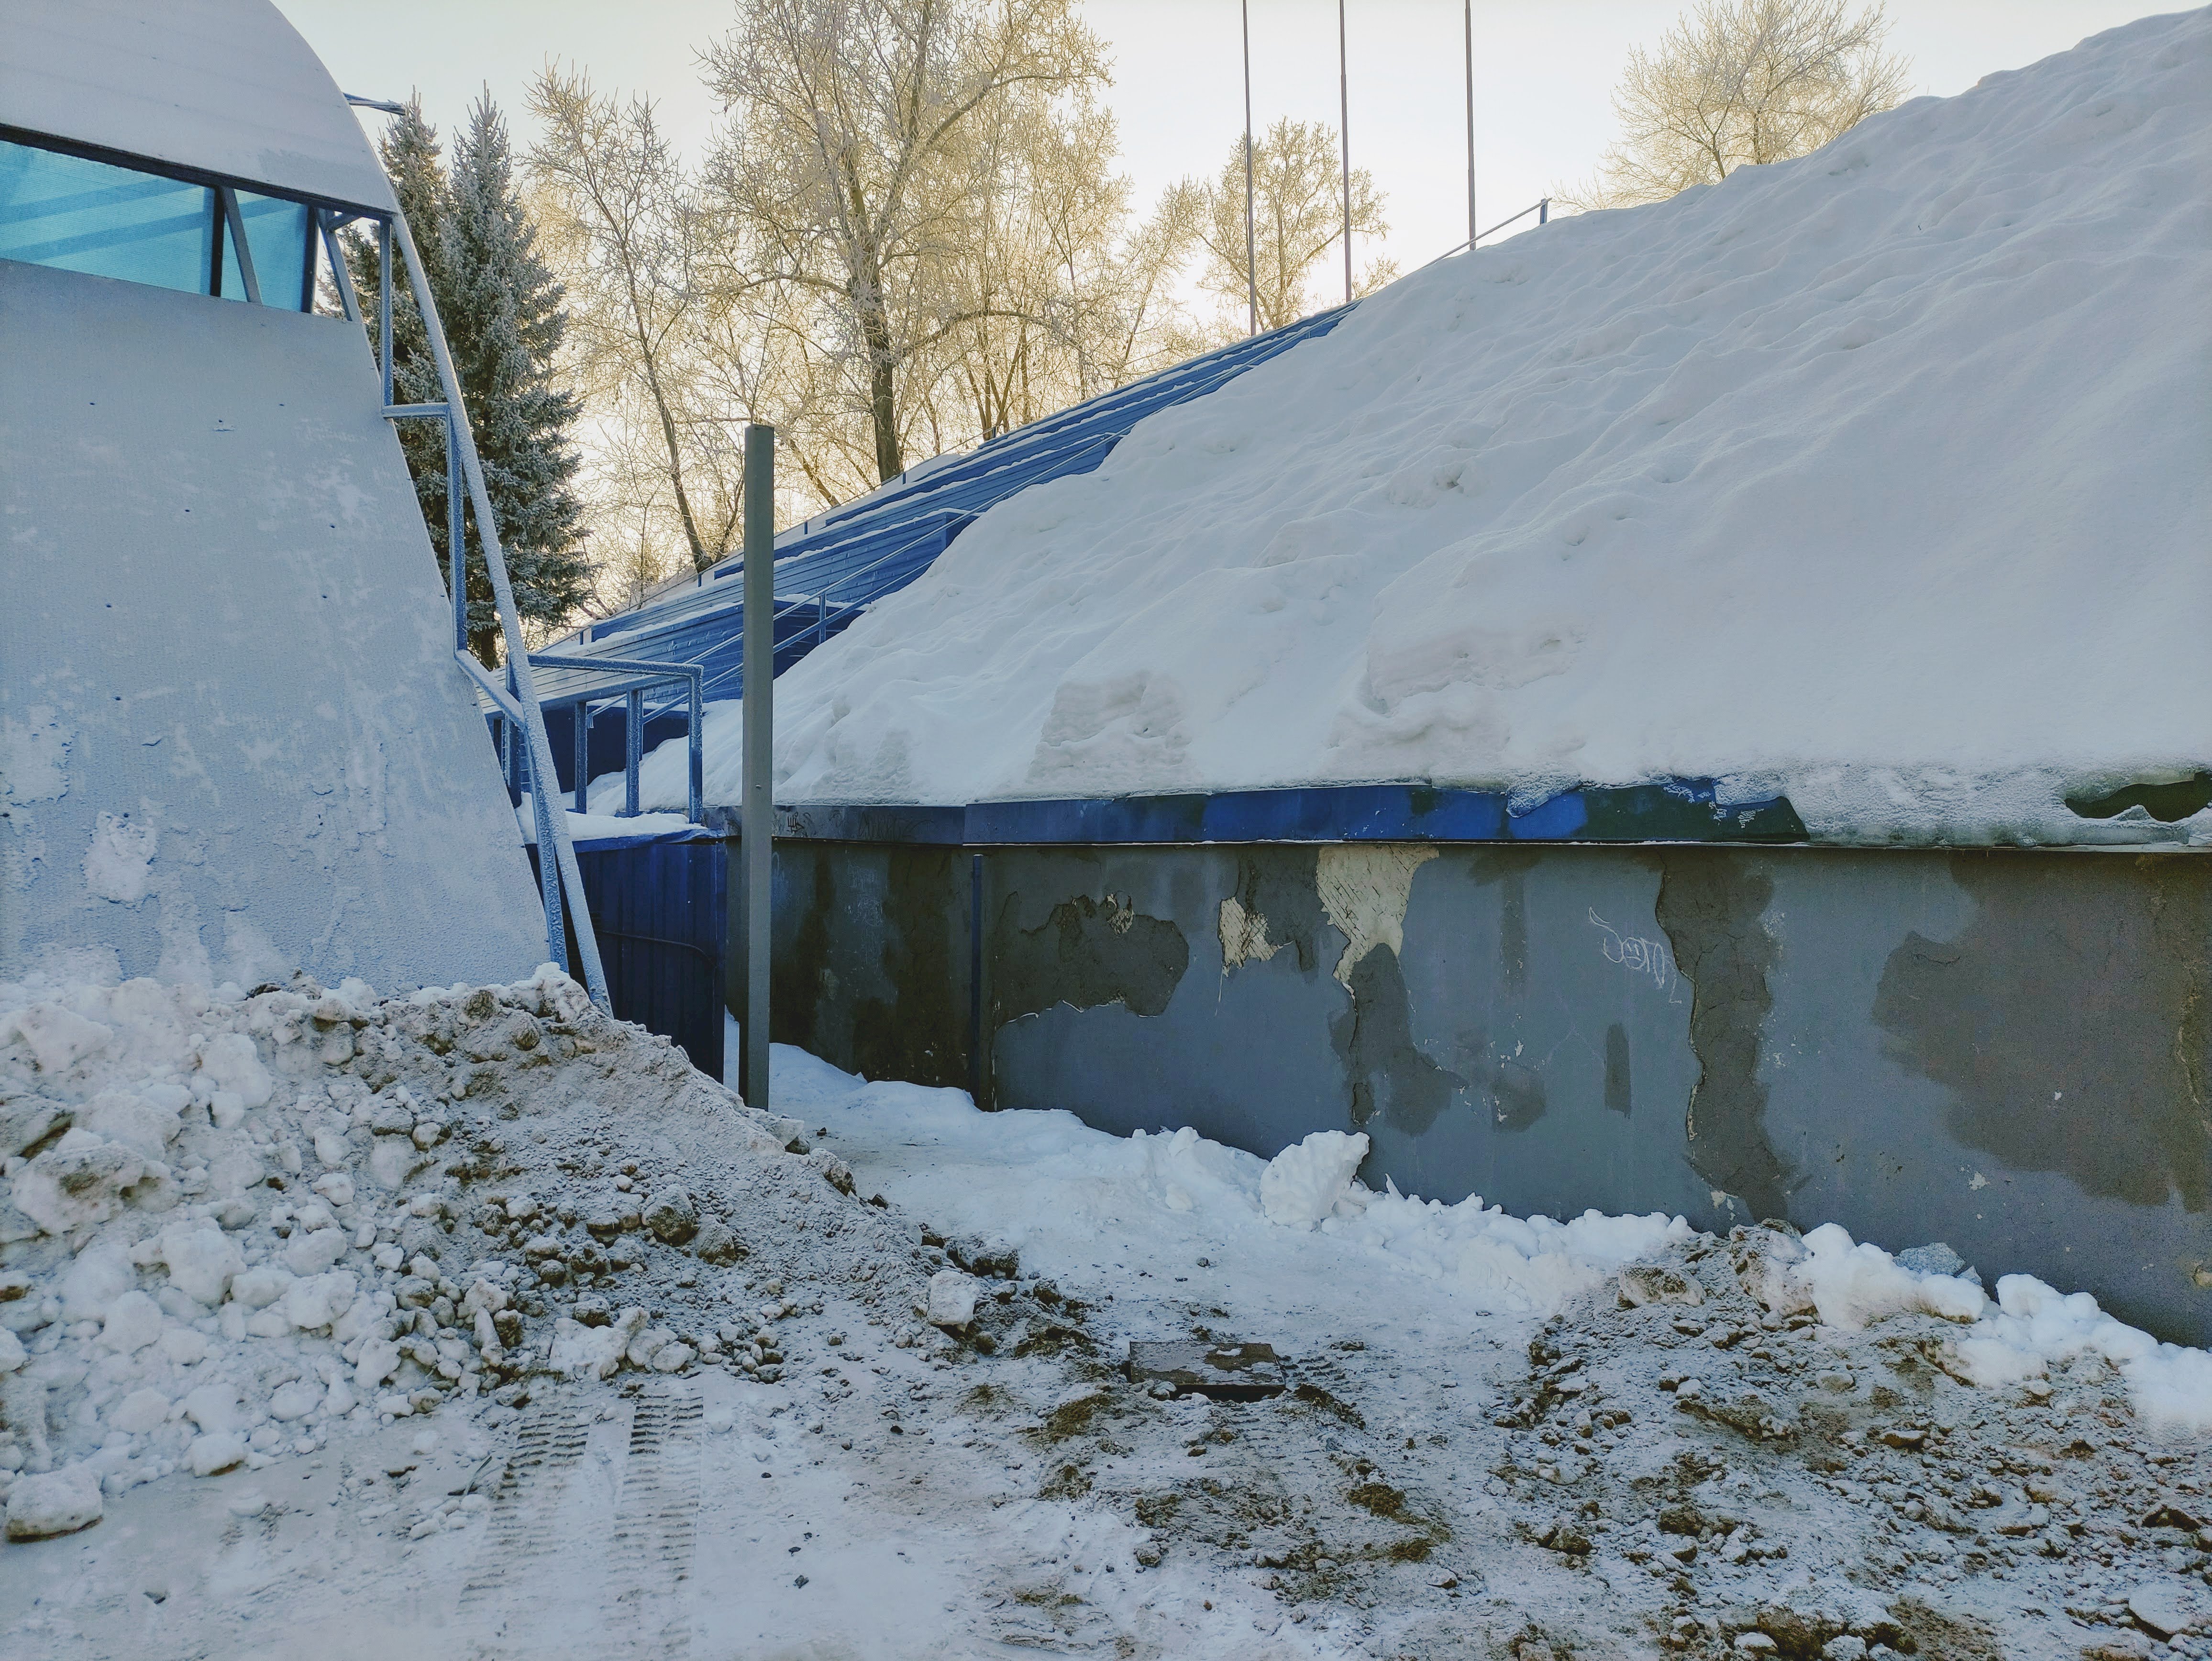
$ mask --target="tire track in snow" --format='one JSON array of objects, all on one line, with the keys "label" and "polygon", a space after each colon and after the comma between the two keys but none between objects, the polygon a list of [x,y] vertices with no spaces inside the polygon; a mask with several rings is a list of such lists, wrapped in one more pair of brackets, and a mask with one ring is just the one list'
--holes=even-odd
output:
[{"label": "tire track in snow", "polygon": [[459,1605],[464,1611],[477,1609],[508,1588],[519,1571],[551,1553],[562,1542],[557,1523],[571,1473],[586,1449],[590,1421],[568,1404],[540,1408],[520,1422],[514,1451],[509,1455],[495,1493],[483,1563],[463,1590]]},{"label": "tire track in snow", "polygon": [[629,1611],[635,1629],[656,1634],[647,1644],[656,1656],[678,1656],[690,1651],[690,1626],[679,1601],[690,1573],[700,1501],[700,1438],[702,1403],[696,1387],[671,1381],[647,1387],[636,1399],[607,1567],[609,1602]]}]

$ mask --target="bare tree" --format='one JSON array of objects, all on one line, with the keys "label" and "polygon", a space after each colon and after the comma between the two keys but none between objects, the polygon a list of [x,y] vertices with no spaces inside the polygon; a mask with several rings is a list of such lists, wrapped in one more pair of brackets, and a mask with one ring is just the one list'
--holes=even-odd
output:
[{"label": "bare tree", "polygon": [[1607,152],[1592,184],[1557,193],[1571,205],[1585,208],[1623,206],[1662,199],[1691,186],[1718,182],[1736,168],[1808,155],[1871,114],[1894,106],[1905,93],[1908,63],[1881,50],[1889,24],[1880,3],[1850,16],[1848,0],[1702,0],[1664,35],[1655,55],[1634,49],[1613,102],[1623,138]]},{"label": "bare tree", "polygon": [[836,307],[847,339],[832,344],[861,380],[878,479],[902,472],[912,410],[902,409],[902,382],[914,362],[978,316],[975,305],[951,306],[933,277],[963,230],[969,197],[979,181],[977,141],[993,105],[1029,91],[1066,92],[1103,77],[1098,42],[1076,20],[1069,0],[744,0],[732,33],[707,53],[709,80],[731,116],[709,174],[724,210],[760,239],[774,278],[810,289]]},{"label": "bare tree", "polygon": [[532,87],[529,102],[544,131],[528,161],[541,234],[574,300],[573,371],[601,420],[603,440],[611,436],[606,418],[615,407],[641,402],[659,441],[669,498],[695,569],[705,569],[729,551],[737,532],[739,500],[733,441],[720,417],[701,420],[688,395],[702,301],[696,270],[700,223],[696,191],[657,125],[650,100],[597,94],[585,74],[547,69]]},{"label": "bare tree", "polygon": [[[1253,252],[1259,324],[1263,331],[1285,326],[1317,308],[1307,292],[1307,279],[1316,265],[1344,236],[1342,179],[1335,131],[1325,125],[1280,119],[1255,143],[1253,153]],[[1245,155],[1241,136],[1217,178],[1205,186],[1186,186],[1202,198],[1198,232],[1208,256],[1200,283],[1242,318],[1248,303]],[[1354,236],[1380,237],[1389,229],[1382,211],[1385,198],[1366,169],[1355,167],[1351,173],[1351,222]],[[1395,265],[1378,261],[1357,282],[1355,293],[1370,293],[1397,275]]]},{"label": "bare tree", "polygon": [[740,520],[740,424],[757,417],[779,428],[781,519],[849,499],[902,471],[909,457],[965,447],[1190,356],[1205,344],[1176,292],[1206,209],[1198,186],[1173,187],[1145,220],[1133,216],[1111,114],[1094,97],[1106,67],[1066,0],[739,0],[738,28],[702,61],[730,107],[730,126],[701,168],[686,169],[659,135],[649,103],[599,95],[580,73],[548,71],[532,91],[545,135],[532,161],[540,214],[577,315],[568,362],[590,422],[591,504],[604,569],[598,605],[619,606],[733,548]]}]

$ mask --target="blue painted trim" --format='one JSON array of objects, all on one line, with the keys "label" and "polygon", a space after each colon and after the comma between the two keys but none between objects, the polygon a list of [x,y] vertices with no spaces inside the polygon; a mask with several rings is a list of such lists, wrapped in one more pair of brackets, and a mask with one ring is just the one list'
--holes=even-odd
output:
[{"label": "blue painted trim", "polygon": [[1671,781],[1662,784],[1569,789],[1516,812],[1504,793],[1404,784],[1334,786],[1110,799],[994,801],[960,806],[888,805],[805,805],[778,807],[778,837],[800,840],[977,847],[1028,845],[1391,842],[1481,843],[1519,842],[1802,843],[1811,837],[1784,796],[1723,806],[1711,781]]}]

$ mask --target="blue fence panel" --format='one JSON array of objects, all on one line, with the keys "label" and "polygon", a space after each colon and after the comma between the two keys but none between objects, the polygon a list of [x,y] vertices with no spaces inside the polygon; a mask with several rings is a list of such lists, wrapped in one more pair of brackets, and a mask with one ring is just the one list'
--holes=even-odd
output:
[{"label": "blue fence panel", "polygon": [[727,849],[719,837],[702,831],[621,845],[578,844],[577,855],[585,896],[599,937],[613,1014],[671,1038],[684,1050],[696,1068],[717,1080],[723,1078],[725,1000],[721,956],[727,922]]}]

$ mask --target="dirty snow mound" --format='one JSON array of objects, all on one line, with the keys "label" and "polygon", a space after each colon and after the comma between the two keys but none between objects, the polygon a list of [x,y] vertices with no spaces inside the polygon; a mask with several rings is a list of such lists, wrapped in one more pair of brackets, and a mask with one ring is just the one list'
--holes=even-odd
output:
[{"label": "dirty snow mound", "polygon": [[214,1475],[460,1401],[498,1421],[542,1373],[574,1378],[715,1366],[769,1383],[781,1376],[783,1322],[821,1315],[826,1298],[910,1325],[914,1290],[927,1276],[918,1243],[880,1210],[854,1200],[845,1165],[804,1141],[802,1124],[751,1110],[660,1038],[601,1014],[574,983],[549,966],[514,986],[441,988],[385,1000],[356,980],[328,991],[303,978],[234,1001],[156,982],[0,985],[0,1490],[15,1538],[62,1533],[98,1518],[101,1498],[179,1470]]}]

